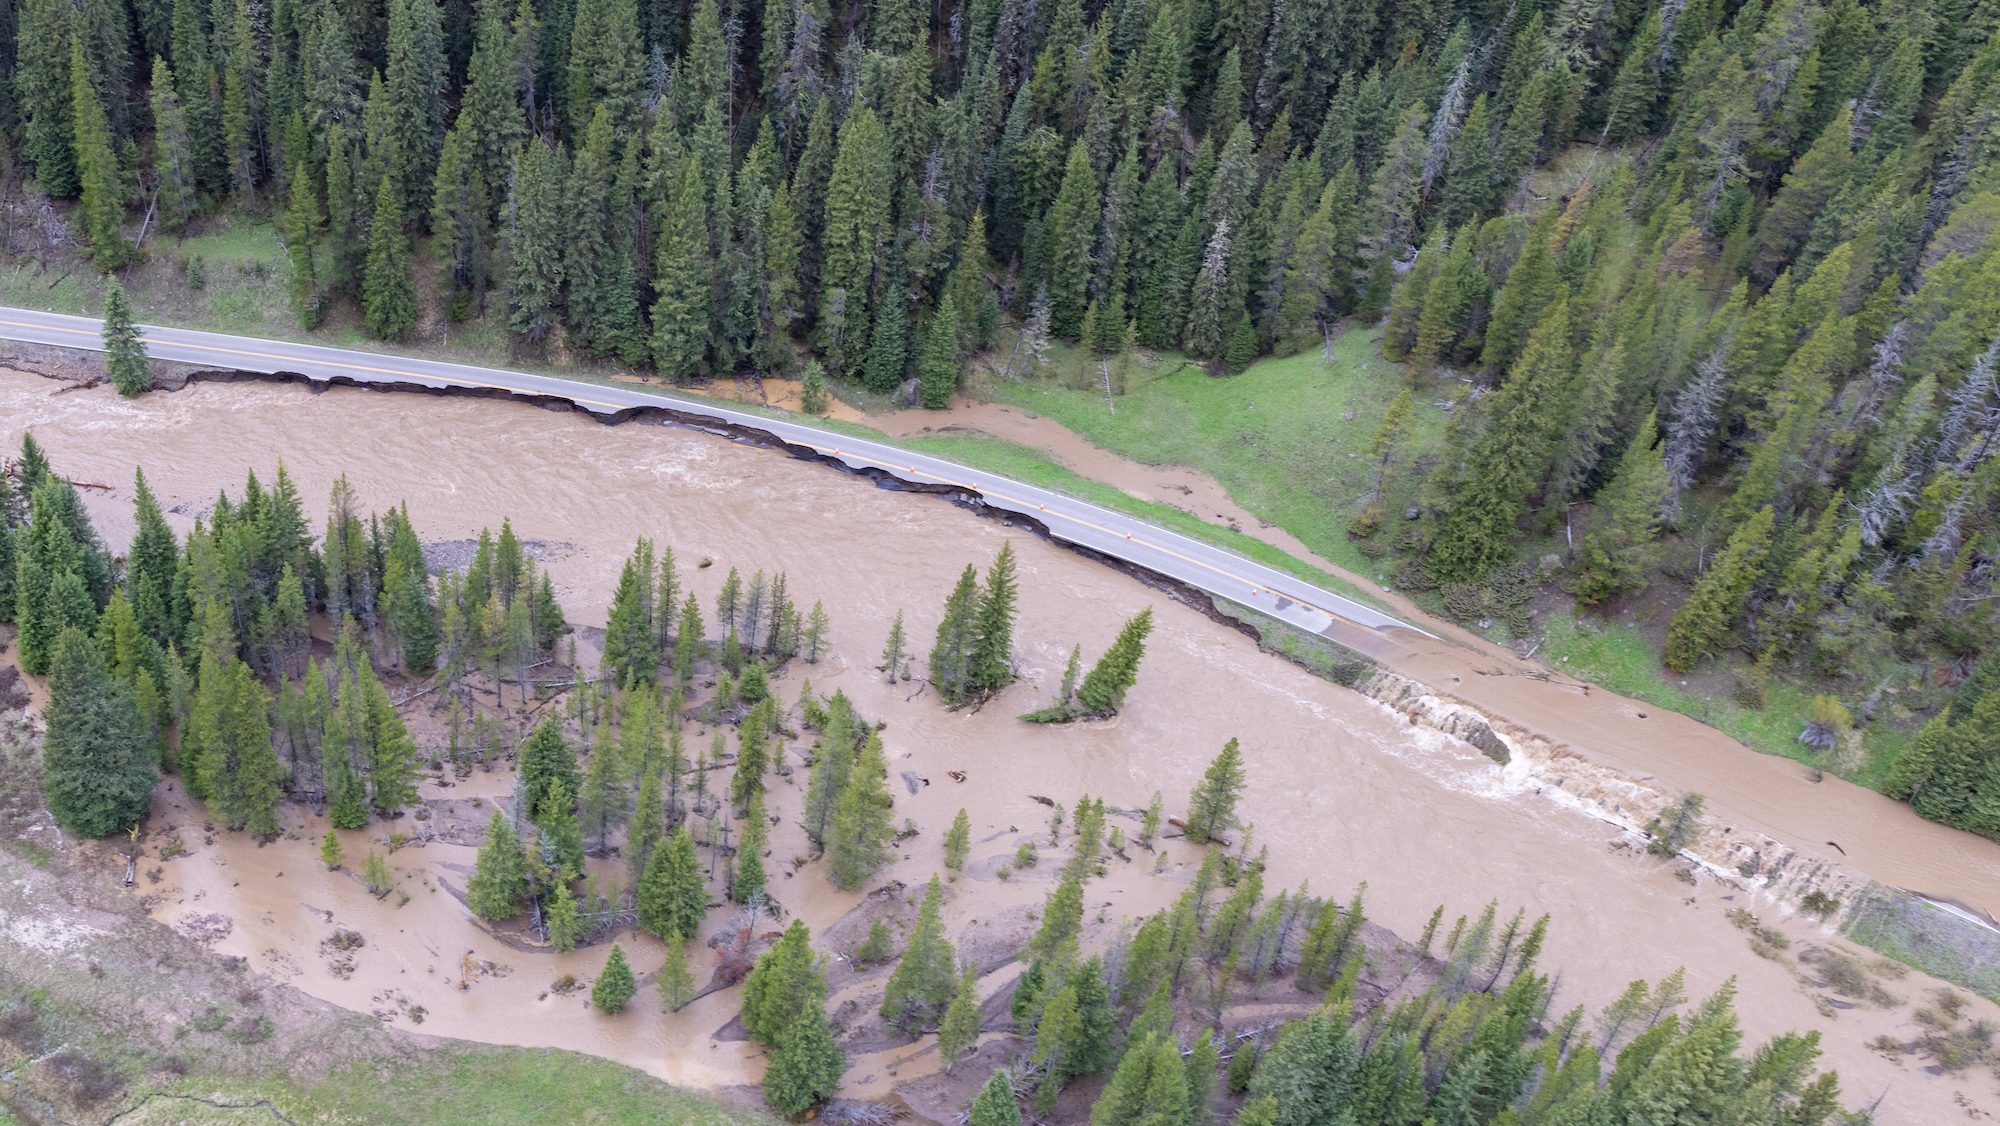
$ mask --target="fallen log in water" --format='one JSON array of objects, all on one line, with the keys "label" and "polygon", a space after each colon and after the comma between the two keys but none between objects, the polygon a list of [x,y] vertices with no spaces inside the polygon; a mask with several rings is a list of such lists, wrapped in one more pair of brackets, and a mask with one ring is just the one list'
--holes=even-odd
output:
[{"label": "fallen log in water", "polygon": [[[116,486],[107,483],[88,481],[72,478],[67,478],[70,484],[77,487],[108,491],[114,491]],[[18,479],[21,475],[19,463],[11,461],[0,462],[0,476]]]}]

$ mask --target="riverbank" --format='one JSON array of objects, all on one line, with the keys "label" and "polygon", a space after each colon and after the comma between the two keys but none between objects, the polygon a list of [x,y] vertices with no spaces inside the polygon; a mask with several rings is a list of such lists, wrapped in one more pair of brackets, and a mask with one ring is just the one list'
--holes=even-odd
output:
[{"label": "riverbank", "polygon": [[550,1107],[589,1105],[597,1122],[638,1125],[666,1117],[689,1126],[759,1126],[772,1121],[751,1108],[729,1107],[590,1055],[481,1044],[399,1029],[299,991],[250,964],[149,918],[140,899],[120,886],[124,842],[68,842],[59,854],[31,853],[14,837],[0,845],[0,1122],[22,1121],[87,1123],[292,1122],[411,1124],[444,1122],[545,1123]]}]

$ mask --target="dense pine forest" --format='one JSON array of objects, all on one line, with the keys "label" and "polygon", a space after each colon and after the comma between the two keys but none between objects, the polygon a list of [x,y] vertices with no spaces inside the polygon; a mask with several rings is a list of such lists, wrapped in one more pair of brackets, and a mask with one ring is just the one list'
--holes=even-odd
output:
[{"label": "dense pine forest", "polygon": [[[1671,571],[1677,599],[1661,656],[1676,675],[1735,661],[1734,693],[1754,705],[1780,676],[1823,693],[1801,738],[1831,750],[1882,717],[1896,669],[1944,708],[1877,781],[1934,820],[2000,833],[2000,693],[1991,693],[2000,472],[1999,10],[1971,0],[1457,4],[1327,0],[975,0],[967,5],[462,0],[27,0],[4,11],[0,119],[9,176],[60,204],[47,221],[110,273],[146,254],[147,240],[221,214],[263,216],[281,231],[300,324],[340,312],[393,341],[428,316],[498,318],[526,352],[604,358],[684,383],[755,369],[946,404],[975,356],[1017,374],[1058,346],[1106,356],[1137,348],[1182,353],[1222,374],[1372,324],[1411,385],[1377,435],[1374,491],[1354,500],[1350,533],[1411,588],[1479,620],[1553,580],[1586,606],[1619,606]],[[1451,407],[1436,448],[1407,449],[1411,412]]]}]

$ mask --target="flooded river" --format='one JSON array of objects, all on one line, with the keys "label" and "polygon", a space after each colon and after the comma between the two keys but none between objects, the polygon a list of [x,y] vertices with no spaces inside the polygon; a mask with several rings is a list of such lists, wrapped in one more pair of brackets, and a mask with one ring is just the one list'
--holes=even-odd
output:
[{"label": "flooded river", "polygon": [[[793,599],[829,609],[833,656],[789,672],[776,690],[789,701],[806,674],[820,691],[845,690],[864,714],[884,719],[897,811],[925,828],[890,875],[918,885],[934,870],[942,828],[961,805],[971,809],[975,842],[1048,823],[1036,793],[1067,803],[1088,792],[1117,807],[1142,807],[1157,788],[1174,811],[1226,740],[1241,738],[1250,770],[1243,812],[1270,853],[1269,889],[1300,885],[1343,898],[1367,880],[1370,918],[1414,936],[1440,902],[1449,914],[1476,912],[1487,899],[1554,917],[1544,964],[1561,969],[1556,1009],[1605,1003],[1634,978],[1656,979],[1684,964],[1697,998],[1736,977],[1743,1025],[1753,1041],[1790,1028],[1820,1028],[1850,1103],[1887,1093],[1883,1121],[1935,1121],[1965,1113],[1955,1100],[2000,1107],[1991,1076],[1938,1077],[1865,1046],[1875,1036],[1916,1037],[1910,1007],[1823,1009],[1793,962],[1760,958],[1724,913],[1734,906],[1778,914],[1776,906],[1706,879],[1695,885],[1614,842],[1618,831],[1540,792],[1546,783],[1259,651],[1250,641],[1116,571],[930,498],[882,490],[823,467],[713,436],[650,425],[603,426],[586,417],[500,402],[257,385],[206,385],[124,401],[101,389],[52,396],[56,383],[0,373],[0,444],[33,430],[65,474],[119,485],[114,495],[86,490],[97,528],[116,546],[129,536],[131,469],[139,464],[182,528],[253,468],[265,479],[282,458],[317,518],[332,480],[344,472],[373,509],[404,501],[427,539],[465,538],[509,515],[521,536],[550,544],[548,566],[572,623],[601,626],[620,566],[638,535],[675,547],[685,581],[710,605],[727,569],[788,571]],[[314,829],[262,849],[227,834],[205,840],[196,812],[170,801],[160,814],[177,822],[191,855],[163,865],[157,916],[176,925],[212,913],[235,921],[217,945],[312,993],[411,1027],[478,1040],[571,1047],[623,1060],[677,1082],[714,1087],[755,1080],[757,1049],[711,1037],[735,1013],[735,991],[713,994],[677,1014],[658,1013],[648,993],[621,1018],[596,1017],[581,996],[546,992],[561,971],[590,976],[606,949],[561,956],[510,949],[474,927],[437,881],[462,889],[472,850],[439,844],[394,855],[410,902],[372,900],[351,878],[318,865]],[[869,670],[899,609],[921,653],[960,568],[986,562],[1010,539],[1020,559],[1019,683],[980,711],[952,713]],[[1014,717],[1048,701],[1072,643],[1099,653],[1125,618],[1150,604],[1157,620],[1137,686],[1113,722],[1032,728]],[[770,866],[776,895],[819,929],[859,902],[830,890],[816,867],[784,879],[794,839],[780,834]],[[1717,818],[1779,823],[1784,793],[1760,782],[1768,761],[1734,751],[1749,783],[1706,785]],[[966,921],[1039,898],[1041,886],[965,882],[954,891],[954,916]],[[1931,830],[1898,806],[1845,801],[1869,823],[1843,827],[1843,842],[1878,833],[1926,842]],[[335,920],[368,936],[351,977],[338,975],[319,946]],[[1606,750],[1616,760],[1642,737],[1679,743],[1706,729],[1654,715]],[[1524,724],[1583,696],[1575,688],[1539,685],[1504,717]],[[860,1056],[849,1078],[864,1089],[909,1049]],[[1148,905],[1115,883],[1092,891],[1112,916]],[[1798,948],[1829,938],[1797,919],[1782,924]],[[642,975],[659,967],[658,947],[627,940]],[[1911,1003],[1928,984],[1913,973],[1889,989]],[[930,781],[912,796],[895,783],[903,770]],[[369,845],[357,833],[347,847],[352,867]],[[1907,885],[1936,891],[1912,868]]]}]

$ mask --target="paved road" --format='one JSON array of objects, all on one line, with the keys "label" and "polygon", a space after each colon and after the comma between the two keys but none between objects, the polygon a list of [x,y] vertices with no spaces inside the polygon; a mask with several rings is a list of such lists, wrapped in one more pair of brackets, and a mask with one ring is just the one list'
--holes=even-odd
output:
[{"label": "paved road", "polygon": [[[977,494],[985,504],[1040,520],[1055,537],[1166,576],[1281,619],[1304,630],[1353,637],[1354,627],[1381,636],[1394,629],[1435,636],[1368,606],[1233,553],[1072,497],[945,460],[785,419],[730,409],[708,400],[639,389],[379,353],[154,326],[141,326],[150,353],[155,359],[265,373],[294,372],[316,381],[472,387],[566,400],[599,414],[656,406],[762,432],[857,468],[880,470],[909,483],[953,485]],[[0,306],[0,339],[101,351],[101,326],[98,320]]]}]

